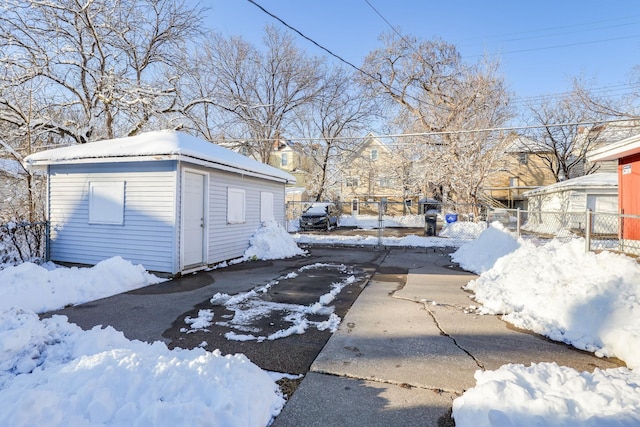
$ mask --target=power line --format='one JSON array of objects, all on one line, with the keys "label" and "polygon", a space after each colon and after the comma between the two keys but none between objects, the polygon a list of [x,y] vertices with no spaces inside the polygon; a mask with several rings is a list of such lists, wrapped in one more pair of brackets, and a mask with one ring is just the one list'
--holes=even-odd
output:
[{"label": "power line", "polygon": [[[379,83],[389,91],[395,90],[395,88],[383,82],[381,77],[376,77],[343,58],[304,34],[299,30],[285,22],[285,21],[267,10],[253,0],[247,0],[268,15],[275,19],[294,32],[340,61],[346,64],[374,81]],[[405,97],[412,99],[417,102],[435,108],[443,109],[443,107],[438,105],[428,103],[413,96],[405,92]]]},{"label": "power line", "polygon": [[[570,25],[557,26],[526,31],[522,31],[499,34],[486,37],[486,39],[496,39],[504,41],[504,37],[516,36],[529,34],[544,33],[548,33],[557,30],[562,30],[582,27],[585,29],[577,31],[592,31],[595,29],[606,28],[625,25],[631,25],[635,23],[617,24],[612,26],[608,26],[596,28],[589,28],[590,25],[599,24],[610,22],[616,22],[622,20],[637,19],[640,15],[633,15],[631,16],[627,16],[583,23]],[[458,40],[458,42],[463,42],[470,40],[477,41],[477,37]],[[559,33],[552,33],[539,36],[540,37],[557,35]],[[535,35],[531,37],[539,37]]]},{"label": "power line", "polygon": [[[585,121],[564,123],[558,123],[539,125],[534,125],[512,126],[488,128],[470,129],[443,131],[437,131],[395,134],[375,135],[373,137],[379,139],[397,139],[428,136],[455,135],[478,133],[501,132],[536,129],[552,128],[572,126],[600,125],[613,123],[638,122],[639,118],[635,118]],[[297,141],[324,141],[322,140],[340,141],[363,140],[369,136],[369,135],[354,137],[336,137],[332,138],[314,137],[293,137],[285,139]],[[242,139],[225,139],[224,142],[233,142],[278,141],[279,139],[246,138]]]},{"label": "power line", "polygon": [[508,51],[496,53],[481,54],[473,55],[468,55],[464,57],[471,58],[489,56],[499,56],[507,54],[521,53],[537,51],[555,49],[587,45],[601,43],[605,42],[622,40],[640,37],[640,35],[634,35],[630,36],[626,36],[606,39],[595,40],[583,42],[579,42],[560,45],[524,49]]}]

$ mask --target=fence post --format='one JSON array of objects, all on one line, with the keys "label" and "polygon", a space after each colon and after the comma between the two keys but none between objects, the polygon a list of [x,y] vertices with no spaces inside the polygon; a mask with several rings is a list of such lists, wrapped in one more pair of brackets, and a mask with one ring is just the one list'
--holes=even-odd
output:
[{"label": "fence post", "polygon": [[591,234],[592,211],[592,210],[587,208],[586,212],[585,231],[585,252],[590,252]]},{"label": "fence post", "polygon": [[383,244],[384,222],[383,214],[384,210],[384,204],[382,200],[381,200],[378,205],[379,206],[378,219],[378,233],[377,231],[378,239],[378,248],[382,248]]},{"label": "fence post", "polygon": [[516,227],[517,235],[520,236],[521,234],[521,210],[522,209],[518,208],[516,210],[517,219],[516,223]]}]

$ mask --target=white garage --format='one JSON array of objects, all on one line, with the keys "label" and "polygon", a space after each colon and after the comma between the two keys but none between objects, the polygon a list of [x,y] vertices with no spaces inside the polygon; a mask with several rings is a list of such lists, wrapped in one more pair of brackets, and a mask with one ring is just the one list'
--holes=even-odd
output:
[{"label": "white garage", "polygon": [[144,266],[147,270],[174,275],[203,268],[212,264],[242,256],[249,244],[249,240],[264,220],[274,220],[283,225],[285,221],[285,184],[296,181],[292,175],[206,141],[175,131],[157,131],[126,138],[107,140],[31,154],[26,160],[30,166],[47,168],[48,178],[49,260],[60,262],[92,265],[112,256],[119,256]]}]

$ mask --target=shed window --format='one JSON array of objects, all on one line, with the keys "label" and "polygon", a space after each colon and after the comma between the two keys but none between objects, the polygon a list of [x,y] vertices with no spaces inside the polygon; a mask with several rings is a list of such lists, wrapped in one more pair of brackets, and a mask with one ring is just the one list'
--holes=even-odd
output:
[{"label": "shed window", "polygon": [[261,222],[270,221],[274,220],[274,200],[273,193],[269,192],[261,192],[261,203],[260,207],[261,211]]},{"label": "shed window", "polygon": [[227,213],[227,223],[232,224],[241,223],[245,223],[245,190],[232,188],[228,188]]},{"label": "shed window", "polygon": [[116,182],[89,182],[89,224],[99,224],[124,225],[124,219],[125,181],[118,181]]}]

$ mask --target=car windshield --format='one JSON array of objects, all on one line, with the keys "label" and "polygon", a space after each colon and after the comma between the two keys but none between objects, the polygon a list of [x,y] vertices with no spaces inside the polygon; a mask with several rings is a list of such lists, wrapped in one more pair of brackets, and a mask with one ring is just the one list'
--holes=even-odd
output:
[{"label": "car windshield", "polygon": [[312,204],[305,212],[305,214],[314,215],[323,215],[327,213],[327,207],[330,205],[324,204]]}]

